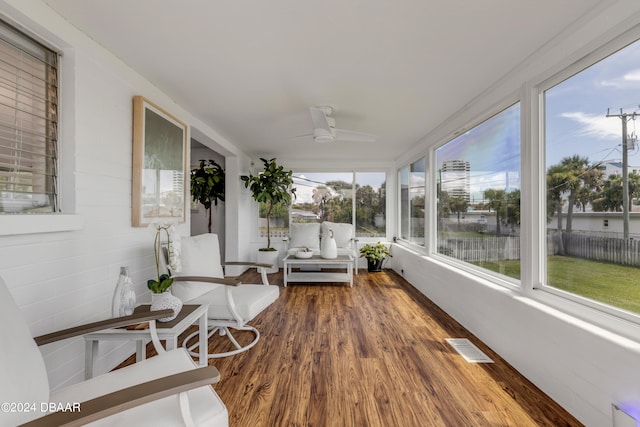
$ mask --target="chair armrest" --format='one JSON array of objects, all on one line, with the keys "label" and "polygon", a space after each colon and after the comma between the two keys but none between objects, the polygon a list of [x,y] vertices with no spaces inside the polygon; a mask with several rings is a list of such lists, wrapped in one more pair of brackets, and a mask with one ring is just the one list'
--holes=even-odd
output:
[{"label": "chair armrest", "polygon": [[259,267],[272,268],[273,266],[272,264],[264,263],[250,262],[235,261],[231,262],[227,262],[222,265],[225,266],[230,266],[228,265],[236,266],[240,266]]},{"label": "chair armrest", "polygon": [[218,370],[212,365],[175,374],[140,384],[111,393],[80,403],[80,411],[56,412],[21,425],[27,427],[64,426],[81,426],[140,405],[217,382],[220,376]]},{"label": "chair armrest", "polygon": [[144,322],[155,320],[173,315],[173,310],[168,309],[164,310],[137,313],[127,316],[112,318],[101,321],[86,324],[70,328],[39,336],[34,338],[35,342],[39,346],[66,339],[106,329],[117,328]]},{"label": "chair armrest", "polygon": [[203,276],[173,276],[173,281],[194,281],[212,283],[216,284],[220,284],[228,286],[239,286],[242,282],[234,278],[218,278]]},{"label": "chair armrest", "polygon": [[265,263],[249,262],[235,261],[227,262],[222,265],[227,266],[233,265],[238,266],[242,266],[257,267],[259,272],[260,272],[262,281],[265,286],[269,285],[267,274],[267,269],[273,268],[275,265]]}]

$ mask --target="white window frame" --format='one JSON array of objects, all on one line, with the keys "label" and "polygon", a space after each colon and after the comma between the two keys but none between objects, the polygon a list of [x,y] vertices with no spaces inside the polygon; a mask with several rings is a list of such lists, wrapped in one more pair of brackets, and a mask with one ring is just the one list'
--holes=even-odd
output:
[{"label": "white window frame", "polygon": [[[59,102],[58,141],[58,212],[45,214],[21,214],[17,215],[9,214],[0,215],[0,236],[72,231],[82,229],[84,225],[84,218],[76,213],[75,180],[75,125],[73,118],[75,114],[75,101],[73,91],[75,84],[75,56],[72,48],[63,49],[59,46],[68,46],[65,42],[51,35],[54,39],[43,37],[40,33],[51,33],[32,22],[25,25],[6,14],[1,17],[6,23],[59,54],[58,73],[58,98]],[[0,11],[4,11],[4,7],[0,6]]]},{"label": "white window frame", "polygon": [[635,28],[596,47],[580,59],[569,64],[552,74],[542,77],[537,81],[531,82],[528,92],[530,99],[530,109],[529,116],[532,124],[530,134],[532,151],[538,156],[532,163],[532,179],[539,183],[536,193],[539,201],[539,209],[534,210],[532,237],[533,258],[537,258],[538,263],[532,267],[533,274],[525,291],[535,299],[548,305],[610,330],[620,333],[625,336],[633,335],[640,324],[640,315],[546,285],[547,270],[546,237],[546,179],[545,152],[546,148],[544,115],[544,95],[545,91],[583,71],[600,61],[640,39],[640,25]]}]

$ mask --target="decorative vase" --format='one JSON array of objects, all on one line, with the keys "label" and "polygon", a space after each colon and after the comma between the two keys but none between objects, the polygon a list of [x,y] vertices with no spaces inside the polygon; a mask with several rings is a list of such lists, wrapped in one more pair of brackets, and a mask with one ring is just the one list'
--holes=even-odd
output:
[{"label": "decorative vase", "polygon": [[136,304],[136,296],[133,287],[132,280],[129,275],[128,267],[121,267],[118,282],[114,294],[112,305],[112,316],[115,317],[127,316],[133,314]]},{"label": "decorative vase", "polygon": [[333,259],[337,258],[337,246],[336,242],[334,238],[334,234],[333,229],[329,229],[329,236],[323,237],[322,244],[321,253],[321,257],[325,259]]},{"label": "decorative vase", "polygon": [[183,305],[182,300],[175,296],[173,296],[170,290],[160,293],[152,293],[151,311],[155,311],[167,309],[172,309],[174,313],[172,316],[167,317],[158,319],[158,321],[163,322],[168,322],[176,318],[180,311]]}]

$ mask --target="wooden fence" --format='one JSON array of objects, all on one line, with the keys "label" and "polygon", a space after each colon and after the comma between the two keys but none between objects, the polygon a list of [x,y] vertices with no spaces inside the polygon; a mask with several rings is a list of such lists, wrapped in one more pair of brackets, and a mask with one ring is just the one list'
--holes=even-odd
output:
[{"label": "wooden fence", "polygon": [[[592,235],[581,233],[554,232],[547,235],[547,255],[560,255],[621,265],[640,267],[640,240],[625,240],[621,238]],[[438,252],[470,263],[520,259],[520,238],[516,236],[484,236],[486,237],[448,238],[438,238]]]},{"label": "wooden fence", "polygon": [[549,236],[548,243],[548,254],[564,255],[584,259],[601,261],[621,265],[640,267],[640,241],[613,237],[600,236],[574,232],[570,233],[562,232],[555,232]]},{"label": "wooden fence", "polygon": [[438,252],[470,263],[520,259],[520,238],[517,236],[487,236],[475,238],[471,237],[463,238],[438,238]]}]

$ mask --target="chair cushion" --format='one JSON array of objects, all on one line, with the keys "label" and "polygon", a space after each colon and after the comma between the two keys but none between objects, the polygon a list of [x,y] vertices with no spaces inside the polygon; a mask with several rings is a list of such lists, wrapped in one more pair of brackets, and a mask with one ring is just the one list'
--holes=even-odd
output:
[{"label": "chair cushion", "polygon": [[298,248],[305,247],[310,249],[319,251],[320,245],[320,223],[290,223],[289,228],[289,248]]},{"label": "chair cushion", "polygon": [[[280,288],[274,285],[242,285],[231,287],[231,294],[236,305],[236,310],[244,322],[249,322],[277,299],[280,294]],[[209,309],[207,317],[212,320],[234,320],[233,316],[227,306],[227,300],[225,295],[227,286],[221,286],[188,302],[191,304],[209,304]]]},{"label": "chair cushion", "polygon": [[[191,358],[183,348],[179,348],[123,368],[98,376],[86,381],[52,392],[50,401],[63,403],[72,402],[81,402],[124,388],[169,375],[192,369],[196,366]],[[177,395],[165,398],[128,410],[89,424],[87,426],[142,426],[147,425],[171,427],[184,424],[181,417]],[[224,404],[211,386],[196,388],[188,392],[191,413],[195,424],[199,426],[217,426],[224,427],[228,426],[228,413]]]},{"label": "chair cushion", "polygon": [[[218,235],[209,233],[181,239],[181,254],[180,254],[182,269],[178,276],[201,276],[219,278],[224,278],[224,272],[221,264]],[[172,293],[183,301],[189,301],[222,285],[199,282],[176,282],[171,287]]]},{"label": "chair cushion", "polygon": [[337,223],[326,221],[324,221],[321,226],[322,230],[322,238],[329,236],[329,229],[332,229],[334,233],[334,239],[338,248],[351,248],[351,240],[354,236],[353,235],[353,225],[346,223]]},{"label": "chair cushion", "polygon": [[214,320],[232,320],[234,319],[226,303],[226,288],[230,289],[235,303],[237,312],[245,323],[249,321],[271,304],[276,301],[279,295],[279,287],[274,285],[243,284],[236,287],[221,286],[190,301],[191,304],[209,304],[208,314],[208,318]]},{"label": "chair cushion", "polygon": [[344,248],[345,247],[339,247],[341,248],[337,248],[337,255],[340,256],[346,255],[350,255],[355,258],[358,258],[358,255],[355,249],[349,248],[348,247]]}]

